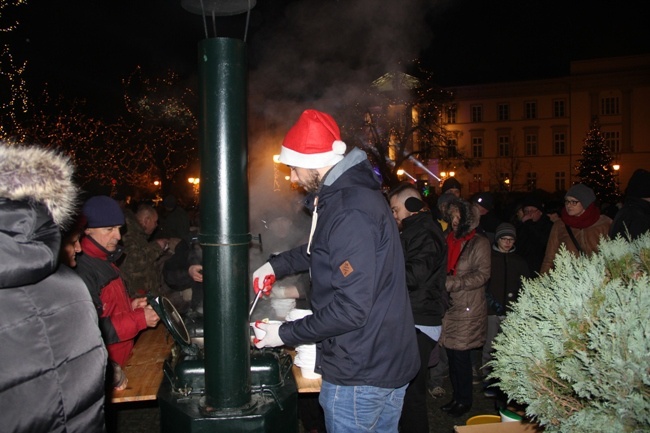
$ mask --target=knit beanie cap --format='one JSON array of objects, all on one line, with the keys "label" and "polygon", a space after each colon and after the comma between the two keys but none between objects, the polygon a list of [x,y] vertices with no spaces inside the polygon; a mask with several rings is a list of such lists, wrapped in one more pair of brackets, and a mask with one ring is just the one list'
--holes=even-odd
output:
[{"label": "knit beanie cap", "polygon": [[86,220],[88,228],[111,227],[125,225],[125,220],[123,212],[119,205],[115,200],[107,196],[101,195],[89,198],[84,204],[82,208],[82,213]]},{"label": "knit beanie cap", "polygon": [[650,198],[650,171],[643,169],[637,169],[633,174],[628,183],[626,190],[626,196],[630,197],[643,198]]},{"label": "knit beanie cap", "polygon": [[522,200],[521,204],[521,208],[529,207],[533,207],[543,212],[544,210],[544,206],[541,200],[537,197],[533,195],[528,195]]},{"label": "knit beanie cap", "polygon": [[497,226],[495,233],[495,240],[497,240],[505,236],[509,236],[515,239],[516,239],[516,231],[515,226],[509,223],[501,223],[501,224]]},{"label": "knit beanie cap", "polygon": [[586,209],[590,205],[597,199],[593,190],[587,186],[583,184],[575,184],[566,193],[565,197],[575,197],[582,205]]},{"label": "knit beanie cap", "polygon": [[451,189],[456,189],[460,190],[461,189],[461,185],[459,181],[454,177],[450,177],[444,181],[442,185],[442,192],[443,194],[447,191]]},{"label": "knit beanie cap", "polygon": [[343,159],[346,149],[346,145],[341,139],[339,127],[330,115],[313,109],[309,109],[304,111],[296,123],[288,132],[284,139],[279,157],[279,161],[284,164],[290,166],[309,169],[316,169],[334,165]]}]

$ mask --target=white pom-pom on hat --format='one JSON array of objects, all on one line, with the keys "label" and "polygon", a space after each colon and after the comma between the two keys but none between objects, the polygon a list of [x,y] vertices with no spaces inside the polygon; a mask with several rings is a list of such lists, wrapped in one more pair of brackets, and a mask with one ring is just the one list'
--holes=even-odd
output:
[{"label": "white pom-pom on hat", "polygon": [[346,145],[343,141],[339,140],[335,140],[332,144],[332,150],[335,154],[340,155],[344,155],[347,149]]}]

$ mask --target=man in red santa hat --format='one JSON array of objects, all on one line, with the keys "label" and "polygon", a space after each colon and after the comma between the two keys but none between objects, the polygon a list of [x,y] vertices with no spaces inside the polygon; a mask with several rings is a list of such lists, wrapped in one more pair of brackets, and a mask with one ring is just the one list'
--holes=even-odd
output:
[{"label": "man in red santa hat", "polygon": [[312,214],[312,224],[308,243],[273,257],[253,273],[254,290],[268,294],[275,279],[301,272],[310,271],[312,290],[311,298],[313,314],[302,319],[278,325],[259,323],[258,327],[266,331],[265,337],[255,343],[257,348],[317,343],[316,372],[323,376],[319,401],[325,413],[326,428],[329,433],[356,432],[360,427],[369,432],[396,432],[407,383],[418,373],[419,359],[412,313],[406,285],[404,263],[398,230],[387,202],[380,189],[380,183],[363,151],[355,148],[345,155],[346,145],[341,140],[339,127],[330,115],[314,110],[305,110],[283,140],[279,160],[291,168],[291,181],[303,187],[309,193],[306,203]]}]

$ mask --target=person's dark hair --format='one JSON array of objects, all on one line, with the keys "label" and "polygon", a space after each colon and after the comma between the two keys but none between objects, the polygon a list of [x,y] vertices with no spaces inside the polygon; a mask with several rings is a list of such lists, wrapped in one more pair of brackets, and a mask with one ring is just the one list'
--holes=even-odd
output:
[{"label": "person's dark hair", "polygon": [[395,187],[390,190],[387,196],[388,200],[397,195],[402,193],[402,192],[407,190],[411,190],[415,191],[418,195],[419,196],[421,196],[416,186],[408,182],[402,182]]},{"label": "person's dark hair", "polygon": [[546,203],[544,207],[544,212],[547,214],[559,214],[561,210],[564,206],[563,202],[558,200],[554,200]]}]

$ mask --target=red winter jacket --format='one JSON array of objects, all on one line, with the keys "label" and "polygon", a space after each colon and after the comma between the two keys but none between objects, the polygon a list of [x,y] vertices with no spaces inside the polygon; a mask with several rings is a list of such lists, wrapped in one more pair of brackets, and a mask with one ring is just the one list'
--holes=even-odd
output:
[{"label": "red winter jacket", "polygon": [[139,332],[147,328],[144,310],[140,308],[133,310],[124,282],[120,275],[117,267],[111,262],[112,258],[106,250],[97,244],[90,237],[84,237],[81,242],[83,253],[78,258],[77,271],[87,285],[98,312],[100,328],[109,354],[109,358],[124,367],[134,345],[134,339]]}]

